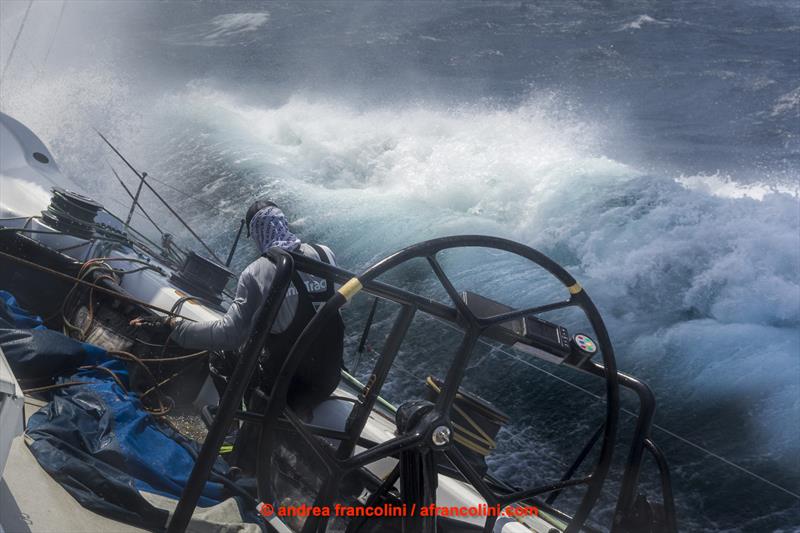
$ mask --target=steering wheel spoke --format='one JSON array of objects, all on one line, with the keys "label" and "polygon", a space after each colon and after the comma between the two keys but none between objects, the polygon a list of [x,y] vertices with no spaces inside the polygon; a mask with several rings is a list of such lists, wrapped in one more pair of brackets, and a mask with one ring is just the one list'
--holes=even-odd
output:
[{"label": "steering wheel spoke", "polygon": [[547,312],[580,305],[572,298],[564,301],[556,302],[538,306],[514,310],[484,318],[478,318],[480,324],[484,327],[501,324],[529,315],[536,315]]},{"label": "steering wheel spoke", "polygon": [[445,454],[455,467],[486,501],[488,505],[494,505],[499,503],[498,496],[488,487],[483,478],[467,460],[461,451],[454,446],[446,450]]},{"label": "steering wheel spoke", "polygon": [[508,505],[530,499],[540,495],[562,490],[565,488],[573,487],[587,484],[591,482],[592,476],[590,475],[583,478],[565,480],[551,483],[515,492],[501,496],[498,500],[501,505]]},{"label": "steering wheel spoke", "polygon": [[464,301],[449,279],[434,255],[429,255],[426,258],[434,273],[452,301],[459,313],[471,324],[477,323],[477,318]]},{"label": "steering wheel spoke", "polygon": [[436,491],[438,484],[438,473],[435,452],[429,449],[413,449],[401,452],[399,461],[400,473],[400,484],[401,500],[408,510],[403,516],[403,531],[426,533],[436,533],[437,513],[423,513],[422,509],[436,504]]},{"label": "steering wheel spoke", "polygon": [[416,445],[423,439],[423,435],[417,433],[413,433],[393,438],[378,445],[353,456],[340,462],[340,464],[344,469],[349,470],[365,466],[386,457],[392,456]]},{"label": "steering wheel spoke", "polygon": [[298,432],[305,443],[309,446],[320,461],[324,464],[330,476],[339,472],[339,467],[330,447],[322,443],[305,425],[290,408],[287,408],[284,413],[294,429]]}]

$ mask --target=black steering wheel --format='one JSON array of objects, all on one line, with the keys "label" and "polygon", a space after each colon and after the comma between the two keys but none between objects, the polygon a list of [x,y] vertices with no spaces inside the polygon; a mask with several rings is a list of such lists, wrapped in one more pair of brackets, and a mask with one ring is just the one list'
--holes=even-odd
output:
[{"label": "black steering wheel", "polygon": [[[543,254],[529,247],[510,240],[495,237],[468,235],[433,239],[406,248],[382,260],[342,285],[311,320],[295,343],[280,371],[269,397],[260,432],[258,474],[259,500],[269,502],[275,499],[267,470],[274,445],[273,435],[283,414],[324,465],[326,476],[314,504],[318,506],[330,506],[336,496],[339,482],[345,474],[386,457],[399,455],[400,463],[381,489],[386,490],[401,478],[401,498],[422,504],[435,503],[438,474],[432,452],[443,452],[460,473],[490,505],[506,506],[569,487],[586,485],[586,491],[575,513],[569,521],[566,532],[578,532],[597,500],[610,467],[618,425],[619,399],[617,372],[613,349],[605,326],[597,308],[578,282],[563,268]],[[478,340],[488,328],[524,316],[567,307],[579,307],[587,317],[596,335],[603,362],[606,397],[606,414],[600,453],[590,473],[585,477],[502,494],[496,494],[452,443],[450,413],[467,364]],[[308,353],[309,348],[326,325],[359,290],[380,292],[376,278],[414,258],[425,259],[451,300],[454,307],[446,307],[464,334],[435,404],[424,412],[410,413],[398,417],[398,436],[354,454],[355,444],[351,445],[346,456],[335,453],[314,435],[286,404],[289,385],[300,363]],[[567,300],[480,318],[468,307],[443,270],[436,256],[445,249],[478,247],[505,251],[523,257],[541,267],[563,284],[569,295]],[[409,519],[405,526],[412,531],[435,532],[436,522],[433,518]],[[325,522],[309,518],[303,532],[325,527]],[[483,531],[492,531],[496,517],[487,517]],[[403,475],[419,476],[418,482],[403,483]]]}]

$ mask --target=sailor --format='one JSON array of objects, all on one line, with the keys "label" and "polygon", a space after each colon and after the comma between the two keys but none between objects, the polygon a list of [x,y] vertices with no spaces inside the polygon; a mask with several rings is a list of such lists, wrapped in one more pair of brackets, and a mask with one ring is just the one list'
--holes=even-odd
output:
[{"label": "sailor", "polygon": [[[259,199],[248,208],[245,221],[249,235],[263,255],[251,263],[239,276],[234,300],[223,317],[215,321],[199,322],[186,321],[172,317],[138,318],[131,321],[131,325],[171,330],[170,338],[181,346],[190,349],[204,349],[214,352],[231,351],[210,359],[211,374],[221,395],[237,360],[236,351],[240,350],[249,338],[255,322],[275,276],[276,266],[264,255],[271,248],[276,246],[335,266],[334,253],[326,246],[303,243],[289,228],[287,218],[277,205],[265,199]],[[269,395],[273,381],[295,341],[316,312],[317,308],[334,294],[333,281],[296,272],[277,315],[260,364],[262,389]],[[315,342],[310,354],[300,366],[290,387],[288,401],[297,409],[305,411],[328,397],[338,385],[342,360],[344,327],[340,319],[332,322]]]}]

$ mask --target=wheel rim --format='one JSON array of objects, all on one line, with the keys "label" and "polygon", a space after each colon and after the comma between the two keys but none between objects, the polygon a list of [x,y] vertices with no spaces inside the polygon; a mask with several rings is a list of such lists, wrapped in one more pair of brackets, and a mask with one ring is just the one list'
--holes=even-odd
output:
[{"label": "wheel rim", "polygon": [[[586,491],[566,530],[570,532],[578,531],[585,521],[598,498],[610,467],[618,426],[619,394],[614,353],[606,327],[595,305],[577,281],[559,264],[532,248],[506,239],[474,235],[467,235],[429,240],[406,248],[380,261],[346,283],[323,306],[303,331],[290,352],[273,387],[263,421],[259,443],[259,498],[263,501],[274,501],[274,493],[266,467],[274,445],[272,433],[281,414],[285,412],[290,422],[322,462],[326,470],[327,477],[314,505],[330,505],[336,494],[336,483],[346,472],[362,467],[379,459],[414,450],[424,453],[443,451],[464,477],[489,504],[510,505],[551,491],[586,484]],[[583,479],[560,484],[556,483],[503,495],[495,494],[465,459],[458,449],[450,445],[437,448],[431,441],[433,427],[450,426],[450,411],[476,342],[487,328],[497,323],[496,317],[479,318],[468,308],[439,264],[436,255],[446,249],[478,247],[505,251],[529,260],[559,280],[569,292],[569,306],[578,307],[588,319],[596,335],[605,370],[606,414],[600,453],[590,474]],[[451,365],[441,393],[435,406],[424,422],[406,433],[345,459],[338,458],[327,450],[286,407],[286,395],[291,378],[316,337],[328,323],[353,296],[380,276],[415,258],[424,258],[447,293],[462,324],[464,336],[456,358]],[[320,525],[319,521],[309,520],[304,531],[310,531]],[[494,521],[487,517],[485,530],[491,530]]]}]

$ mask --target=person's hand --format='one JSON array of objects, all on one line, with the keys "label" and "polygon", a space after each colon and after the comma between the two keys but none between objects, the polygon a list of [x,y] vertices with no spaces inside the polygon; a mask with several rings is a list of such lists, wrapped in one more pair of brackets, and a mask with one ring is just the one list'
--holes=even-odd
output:
[{"label": "person's hand", "polygon": [[136,327],[146,328],[155,332],[167,334],[171,332],[175,325],[175,318],[166,316],[146,316],[142,317],[138,317],[130,321],[129,325]]}]

